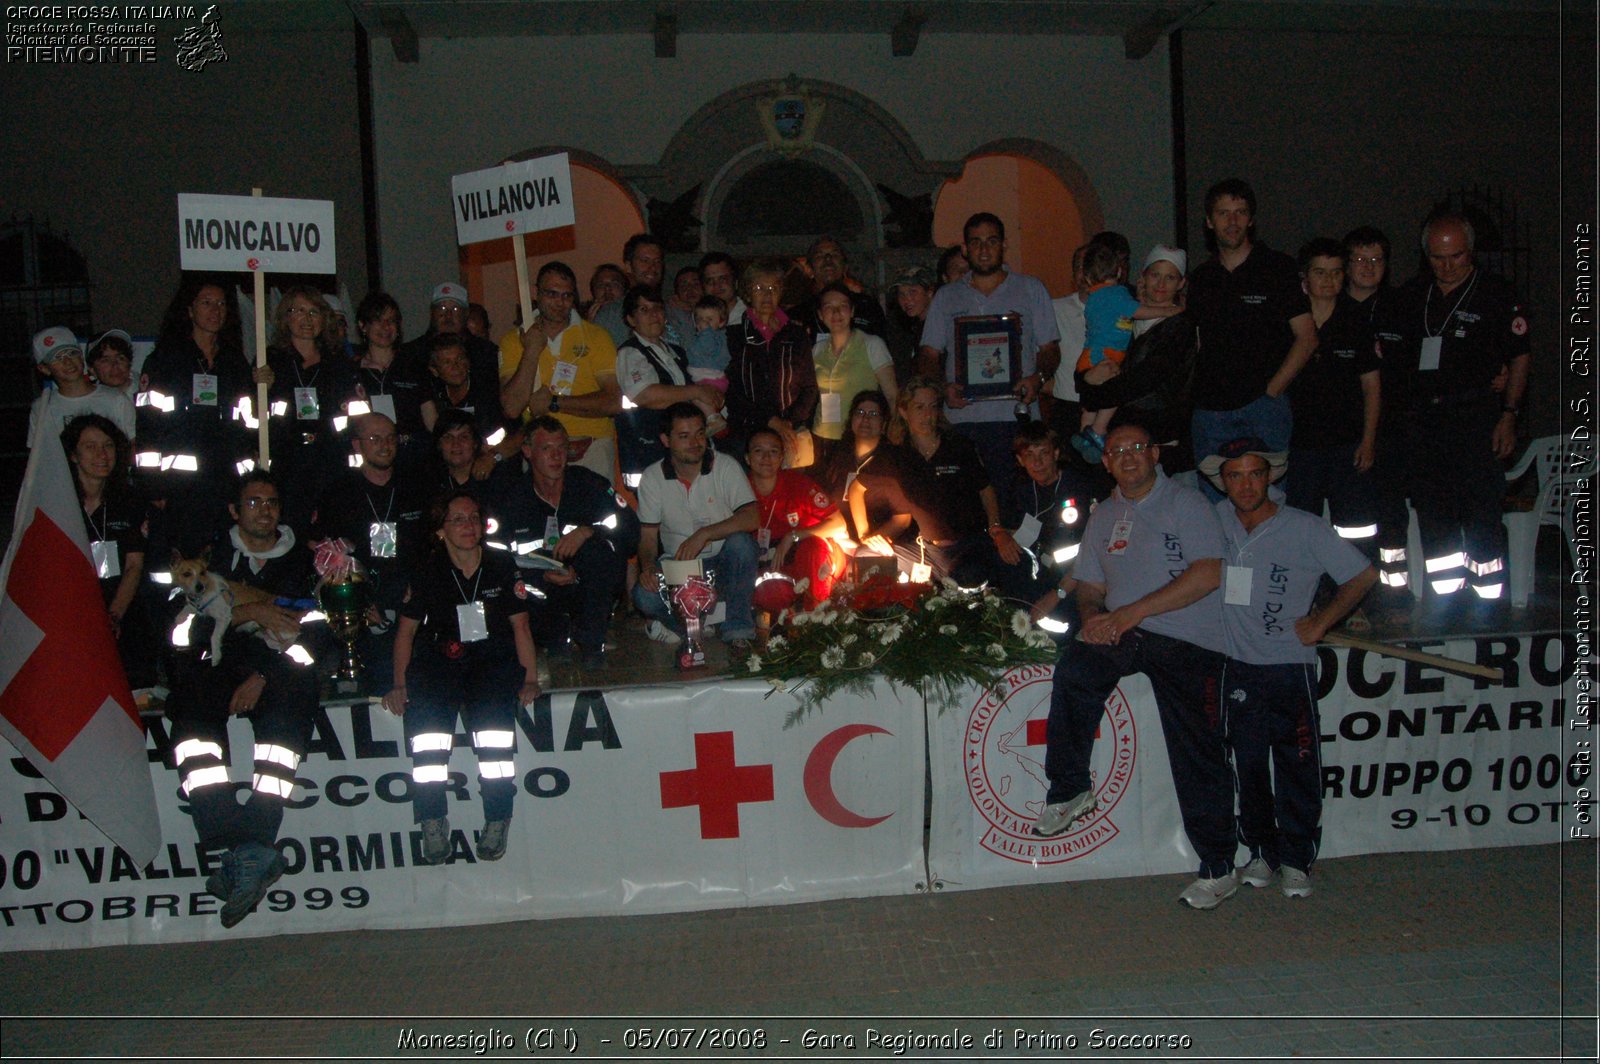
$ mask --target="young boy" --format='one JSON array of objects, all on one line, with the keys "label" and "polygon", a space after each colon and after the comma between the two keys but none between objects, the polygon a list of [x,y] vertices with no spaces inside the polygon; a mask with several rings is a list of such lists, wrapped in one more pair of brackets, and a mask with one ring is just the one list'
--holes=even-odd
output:
[{"label": "young boy", "polygon": [[131,439],[134,434],[134,407],[127,395],[115,389],[95,384],[85,374],[83,347],[70,329],[58,326],[42,330],[33,337],[33,352],[38,372],[49,382],[30,410],[28,445],[30,450],[40,441],[57,441],[67,422],[84,413],[99,413],[109,418]]},{"label": "young boy", "polygon": [[[1110,246],[1092,244],[1085,255],[1084,272],[1091,287],[1084,300],[1085,346],[1079,357],[1074,377],[1081,396],[1084,385],[1102,385],[1117,375],[1132,338],[1134,321],[1168,317],[1179,312],[1179,307],[1156,307],[1141,305],[1126,286],[1126,266]],[[1080,430],[1070,441],[1075,451],[1092,465],[1099,464],[1105,445],[1105,434],[1117,408],[1091,409],[1086,402],[1081,415]]]}]

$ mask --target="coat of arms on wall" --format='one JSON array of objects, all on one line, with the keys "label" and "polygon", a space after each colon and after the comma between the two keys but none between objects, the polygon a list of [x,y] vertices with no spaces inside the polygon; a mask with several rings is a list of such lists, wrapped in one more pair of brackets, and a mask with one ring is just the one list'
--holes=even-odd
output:
[{"label": "coat of arms on wall", "polygon": [[759,114],[770,148],[784,155],[800,155],[811,148],[825,108],[825,100],[806,92],[802,83],[791,73],[778,95],[759,98],[758,102]]}]

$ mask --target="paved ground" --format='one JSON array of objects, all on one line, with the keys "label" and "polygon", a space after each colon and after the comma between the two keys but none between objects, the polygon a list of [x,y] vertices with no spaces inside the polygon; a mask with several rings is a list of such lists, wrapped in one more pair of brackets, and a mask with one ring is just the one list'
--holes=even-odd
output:
[{"label": "paved ground", "polygon": [[[481,1056],[528,1056],[522,1042],[530,1027],[576,1032],[577,1055],[626,1060],[728,1058],[705,1048],[675,1052],[632,1048],[628,1031],[648,1027],[764,1033],[766,1058],[887,1059],[893,1047],[867,1033],[969,1035],[972,1048],[909,1050],[900,1059],[1077,1058],[1596,1059],[1596,847],[1574,845],[1343,858],[1319,863],[1316,896],[1298,901],[1247,888],[1213,913],[1192,913],[1175,902],[1185,878],[1168,876],[672,915],[548,921],[444,930],[344,933],[199,944],[8,954],[0,968],[5,1057],[209,1059],[336,1059],[473,1058],[473,1051],[399,1049],[400,1032],[506,1034],[518,1045]],[[854,1047],[807,1048],[805,1030],[853,1037]],[[1181,1039],[1157,1048],[1109,1047],[1108,1036]],[[1044,1036],[1041,1049],[1016,1048],[1018,1032]],[[981,1039],[999,1027],[1004,1051],[986,1051]]]}]

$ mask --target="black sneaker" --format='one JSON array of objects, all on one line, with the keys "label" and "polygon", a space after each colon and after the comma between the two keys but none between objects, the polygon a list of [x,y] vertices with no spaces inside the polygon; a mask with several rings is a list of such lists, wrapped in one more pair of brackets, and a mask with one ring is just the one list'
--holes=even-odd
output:
[{"label": "black sneaker", "polygon": [[221,911],[221,922],[224,929],[235,926],[254,910],[270,888],[282,875],[286,869],[286,863],[276,849],[256,842],[248,842],[235,847],[234,886]]},{"label": "black sneaker", "polygon": [[480,834],[476,849],[477,858],[482,861],[497,861],[505,854],[509,823],[508,819],[486,821]]},{"label": "black sneaker", "polygon": [[207,878],[205,885],[208,893],[220,900],[226,901],[233,891],[235,862],[232,850],[221,855],[219,868]]}]

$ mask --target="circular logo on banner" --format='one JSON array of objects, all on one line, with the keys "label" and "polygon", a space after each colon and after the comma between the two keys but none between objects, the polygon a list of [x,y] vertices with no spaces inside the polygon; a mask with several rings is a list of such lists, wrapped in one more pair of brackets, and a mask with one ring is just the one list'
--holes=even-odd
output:
[{"label": "circular logo on banner", "polygon": [[259,269],[260,265],[260,260],[257,258],[249,258],[246,263],[247,267],[250,271],[255,271]]},{"label": "circular logo on banner", "polygon": [[505,223],[505,230],[508,232],[515,232],[516,227],[516,223],[515,219],[508,219]]},{"label": "circular logo on banner", "polygon": [[1046,839],[1033,835],[1032,827],[1043,808],[1048,787],[1045,771],[1045,734],[1051,695],[1053,667],[1042,665],[1012,669],[998,688],[985,693],[967,714],[962,765],[974,811],[988,824],[977,843],[984,849],[1009,860],[1029,864],[1060,864],[1089,854],[1120,834],[1112,814],[1130,784],[1136,756],[1136,734],[1132,709],[1119,687],[1107,699],[1091,761],[1091,779],[1097,802],[1097,810],[1074,824],[1066,833]]}]

